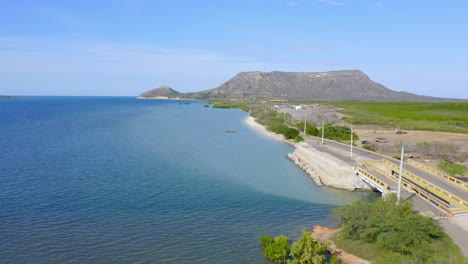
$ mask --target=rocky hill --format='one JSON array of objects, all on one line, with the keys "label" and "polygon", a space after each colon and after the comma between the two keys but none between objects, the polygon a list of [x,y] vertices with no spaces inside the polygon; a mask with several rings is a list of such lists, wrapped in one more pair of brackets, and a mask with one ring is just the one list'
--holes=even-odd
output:
[{"label": "rocky hill", "polygon": [[167,86],[161,86],[161,87],[150,90],[145,92],[141,94],[138,98],[145,99],[176,99],[180,98],[183,94],[179,93],[181,92],[176,91],[171,88]]},{"label": "rocky hill", "polygon": [[171,92],[164,92],[163,87],[143,93],[140,97],[150,97],[165,96],[170,98],[175,96],[183,98],[209,100],[214,99],[242,99],[265,100],[292,100],[315,101],[402,101],[418,102],[459,101],[455,99],[438,98],[418,95],[406,92],[398,92],[387,88],[373,81],[365,74],[358,70],[343,70],[341,71],[317,72],[243,72],[238,74],[228,81],[216,88],[199,92],[181,94],[169,88]]},{"label": "rocky hill", "polygon": [[441,99],[425,96],[421,96],[405,92],[397,92],[389,89],[380,84],[374,82],[366,75],[362,72],[357,70],[346,70],[342,71],[318,72],[242,72],[220,86],[214,89],[196,93],[192,96],[206,98],[267,99],[303,100],[318,101],[425,101],[438,101]]}]

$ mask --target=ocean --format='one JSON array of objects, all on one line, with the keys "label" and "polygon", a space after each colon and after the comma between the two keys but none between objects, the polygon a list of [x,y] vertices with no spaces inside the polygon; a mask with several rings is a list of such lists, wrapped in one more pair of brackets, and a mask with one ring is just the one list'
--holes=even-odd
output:
[{"label": "ocean", "polygon": [[[349,203],[356,199],[371,200],[378,196],[373,193],[355,193],[316,186],[310,178],[285,157],[294,150],[288,145],[259,135],[243,122],[249,114],[237,109],[216,109],[204,107],[205,102],[189,101],[139,100],[129,97],[27,97],[0,100],[0,263],[268,263],[263,257],[258,240],[259,236],[284,234],[293,239],[298,238],[303,228],[309,229],[314,225],[337,225],[332,216],[332,208]],[[233,129],[237,133],[226,133]]]}]

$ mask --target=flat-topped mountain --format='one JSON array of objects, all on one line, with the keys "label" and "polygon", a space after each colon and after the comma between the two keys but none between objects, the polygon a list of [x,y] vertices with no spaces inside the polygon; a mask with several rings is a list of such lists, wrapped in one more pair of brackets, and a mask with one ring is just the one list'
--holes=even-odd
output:
[{"label": "flat-topped mountain", "polygon": [[345,70],[341,71],[319,72],[243,72],[238,74],[234,77],[217,88],[201,92],[195,93],[196,96],[211,98],[268,99],[302,100],[321,101],[438,101],[438,98],[417,95],[405,92],[397,92],[389,89],[380,84],[374,82],[366,75],[362,72],[357,70]]},{"label": "flat-topped mountain", "polygon": [[[182,98],[209,100],[214,99],[290,100],[317,101],[404,101],[414,102],[461,101],[453,99],[438,98],[418,95],[406,92],[398,92],[387,88],[380,84],[373,81],[365,74],[358,70],[344,70],[340,71],[318,72],[241,72],[228,81],[216,88],[199,92],[192,93],[176,94]],[[143,94],[139,97],[146,97],[145,95],[150,94],[154,96],[152,90]]]},{"label": "flat-topped mountain", "polygon": [[176,99],[180,98],[182,94],[179,92],[167,86],[161,86],[161,87],[150,90],[141,94],[138,98],[147,99]]}]

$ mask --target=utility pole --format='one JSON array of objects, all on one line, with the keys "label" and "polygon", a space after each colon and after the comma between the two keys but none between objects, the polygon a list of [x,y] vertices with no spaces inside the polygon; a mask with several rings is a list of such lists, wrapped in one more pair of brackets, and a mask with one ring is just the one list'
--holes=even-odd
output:
[{"label": "utility pole", "polygon": [[399,204],[400,199],[401,183],[402,176],[403,164],[404,147],[404,143],[402,146],[400,160],[400,169],[398,182],[397,195],[397,200]]},{"label": "utility pole", "polygon": [[322,120],[322,146],[324,143],[324,120]]},{"label": "utility pole", "polygon": [[304,121],[304,135],[306,135],[306,117],[307,117],[305,114]]},{"label": "utility pole", "polygon": [[351,144],[350,148],[351,146],[350,151],[350,158],[352,158],[353,154],[353,127],[351,124],[351,142],[350,146]]}]

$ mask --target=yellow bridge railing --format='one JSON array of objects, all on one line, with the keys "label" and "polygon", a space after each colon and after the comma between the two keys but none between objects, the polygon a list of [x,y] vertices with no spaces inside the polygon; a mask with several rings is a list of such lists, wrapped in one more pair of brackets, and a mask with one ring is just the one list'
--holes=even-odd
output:
[{"label": "yellow bridge railing", "polygon": [[376,163],[380,163],[380,160],[364,160],[362,163],[363,165],[371,168],[377,172],[390,179],[391,180],[398,180],[397,176],[396,178],[380,167],[376,165]]},{"label": "yellow bridge railing", "polygon": [[[461,198],[451,193],[416,175],[406,170],[403,170],[403,175],[410,180],[417,184],[422,188],[424,188],[429,191],[445,200],[454,205],[460,208],[468,207],[468,202]],[[399,166],[385,159],[382,159],[381,162],[386,166],[394,171],[399,172]]]},{"label": "yellow bridge railing", "polygon": [[[415,175],[410,172],[403,170],[403,175],[404,175],[414,181],[415,183],[413,183],[403,178],[402,181],[402,185],[409,189],[414,191],[420,196],[424,196],[427,200],[446,212],[449,215],[440,214],[437,216],[442,217],[448,217],[452,218],[454,214],[468,212],[468,207],[466,202],[458,203],[457,199],[452,199],[451,197],[458,198],[452,194],[451,194],[446,191],[439,188]],[[399,170],[399,166],[395,165],[387,160],[383,159],[381,160],[366,160],[361,163],[365,166],[369,167],[388,178],[394,181],[398,181],[398,175],[391,174],[391,171]],[[428,190],[440,197],[448,202],[456,204],[460,208],[452,208],[447,204],[445,202],[441,201],[434,197],[430,196],[427,192]],[[388,170],[382,168],[377,164],[383,164]],[[441,190],[443,193],[435,190],[437,189]],[[413,178],[421,179],[419,181]],[[435,188],[429,188],[428,187],[432,186]],[[424,183],[424,186],[419,183]],[[422,188],[426,187],[426,189]]]},{"label": "yellow bridge railing", "polygon": [[412,165],[425,171],[435,176],[438,176],[443,178],[444,180],[453,185],[461,188],[464,190],[468,191],[468,183],[465,182],[457,179],[446,174],[438,170],[425,165],[415,161],[409,159],[408,158],[407,163]]},{"label": "yellow bridge railing", "polygon": [[388,191],[390,189],[387,183],[384,182],[374,176],[362,168],[361,167],[357,167],[356,170],[358,172],[365,176],[377,184],[380,185],[383,189]]}]

